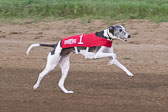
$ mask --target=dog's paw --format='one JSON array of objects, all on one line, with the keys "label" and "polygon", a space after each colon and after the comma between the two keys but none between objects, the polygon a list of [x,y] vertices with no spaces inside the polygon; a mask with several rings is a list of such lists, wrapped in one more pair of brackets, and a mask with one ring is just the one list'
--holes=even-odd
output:
[{"label": "dog's paw", "polygon": [[129,74],[127,75],[131,77],[134,76],[131,72],[126,74]]},{"label": "dog's paw", "polygon": [[69,94],[71,94],[75,92],[73,91],[67,91],[64,93]]},{"label": "dog's paw", "polygon": [[38,88],[40,86],[36,84],[33,86],[33,88],[34,90]]}]

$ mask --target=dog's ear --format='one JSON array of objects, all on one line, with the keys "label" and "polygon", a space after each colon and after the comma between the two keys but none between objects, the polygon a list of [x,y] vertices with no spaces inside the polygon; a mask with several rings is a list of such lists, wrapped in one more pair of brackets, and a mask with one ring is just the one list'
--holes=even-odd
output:
[{"label": "dog's ear", "polygon": [[114,26],[110,26],[109,28],[109,32],[111,32],[114,36]]}]

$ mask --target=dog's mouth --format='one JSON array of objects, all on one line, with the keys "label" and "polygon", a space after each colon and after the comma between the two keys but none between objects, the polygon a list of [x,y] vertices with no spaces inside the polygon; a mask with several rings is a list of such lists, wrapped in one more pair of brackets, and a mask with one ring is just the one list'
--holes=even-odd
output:
[{"label": "dog's mouth", "polygon": [[121,37],[120,38],[121,40],[127,42],[127,38]]}]

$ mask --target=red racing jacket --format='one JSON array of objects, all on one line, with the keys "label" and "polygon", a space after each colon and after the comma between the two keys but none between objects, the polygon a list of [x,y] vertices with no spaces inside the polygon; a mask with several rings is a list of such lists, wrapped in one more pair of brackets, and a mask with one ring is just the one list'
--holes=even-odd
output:
[{"label": "red racing jacket", "polygon": [[69,37],[64,38],[61,43],[62,48],[78,47],[87,47],[102,46],[111,47],[112,45],[112,41],[106,39],[101,37],[96,36],[95,33],[91,33],[89,34],[85,34],[77,35]]}]

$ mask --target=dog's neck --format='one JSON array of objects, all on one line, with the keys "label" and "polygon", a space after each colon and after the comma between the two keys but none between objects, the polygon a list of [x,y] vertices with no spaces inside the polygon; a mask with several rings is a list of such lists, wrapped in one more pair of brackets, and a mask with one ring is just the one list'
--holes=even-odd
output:
[{"label": "dog's neck", "polygon": [[116,38],[110,33],[109,34],[109,30],[108,29],[104,29],[106,30],[100,32],[96,32],[96,36],[104,38],[112,41],[112,40]]},{"label": "dog's neck", "polygon": [[113,40],[117,38],[113,35],[115,34],[110,33],[109,30],[110,29],[105,29],[104,32],[104,37],[105,35],[108,39]]}]

